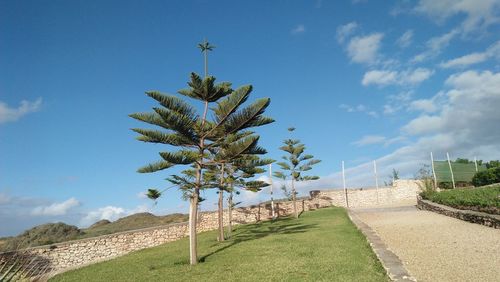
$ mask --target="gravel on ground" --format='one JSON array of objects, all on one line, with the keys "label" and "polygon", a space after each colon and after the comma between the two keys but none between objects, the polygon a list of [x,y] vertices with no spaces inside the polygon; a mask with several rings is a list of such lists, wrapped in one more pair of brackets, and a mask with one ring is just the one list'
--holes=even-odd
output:
[{"label": "gravel on ground", "polygon": [[415,206],[405,205],[407,206],[375,208],[353,209],[359,218],[373,229],[386,244],[388,248],[398,256],[411,274],[419,281],[500,281],[500,230],[464,221],[427,211],[418,210]]}]

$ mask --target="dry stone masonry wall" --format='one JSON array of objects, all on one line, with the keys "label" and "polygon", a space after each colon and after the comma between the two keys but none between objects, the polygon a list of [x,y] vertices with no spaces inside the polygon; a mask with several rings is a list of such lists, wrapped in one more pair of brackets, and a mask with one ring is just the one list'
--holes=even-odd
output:
[{"label": "dry stone masonry wall", "polygon": [[487,226],[495,228],[500,229],[500,215],[490,214],[475,211],[467,210],[461,210],[431,202],[431,201],[424,200],[419,197],[417,207],[422,210],[426,210],[434,212],[466,221]]},{"label": "dry stone masonry wall", "polygon": [[[29,248],[16,253],[45,262],[44,272],[56,273],[109,259],[142,249],[156,246],[188,236],[188,223],[178,223],[169,225],[123,232],[44,246]],[[416,194],[419,186],[413,181],[406,181],[398,180],[392,188],[378,189],[377,193],[374,189],[348,190],[349,206],[353,207],[374,205],[388,203],[403,199],[416,199]],[[299,212],[307,211],[330,206],[345,206],[345,192],[340,190],[325,190],[323,191],[312,191],[309,199],[299,200],[297,204]],[[239,208],[233,210],[233,224],[245,224],[272,219],[271,203]],[[217,229],[217,211],[200,212],[197,231],[200,232]],[[275,206],[276,216],[281,217],[293,214],[293,202],[276,202]],[[0,262],[7,261],[16,255],[15,251],[14,252],[0,253]],[[228,226],[228,211],[224,210],[224,225]]]},{"label": "dry stone masonry wall", "polygon": [[380,205],[390,205],[399,203],[403,201],[412,201],[416,204],[417,195],[421,190],[420,181],[414,180],[396,180],[391,187],[373,188],[347,189],[347,193],[343,190],[325,190],[311,191],[311,196],[330,201],[332,205],[346,207],[348,202],[348,208],[368,207],[372,207]]}]

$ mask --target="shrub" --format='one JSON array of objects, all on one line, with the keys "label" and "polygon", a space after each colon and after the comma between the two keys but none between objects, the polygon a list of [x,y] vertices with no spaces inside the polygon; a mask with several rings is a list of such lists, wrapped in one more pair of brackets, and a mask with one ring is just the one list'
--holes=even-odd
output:
[{"label": "shrub", "polygon": [[439,192],[427,193],[425,191],[420,195],[425,199],[432,201],[436,203],[445,205],[460,209],[466,209],[475,210],[497,214],[500,210],[500,185],[496,186],[475,188],[467,188],[448,190]]},{"label": "shrub", "polygon": [[488,169],[493,168],[500,167],[500,160],[493,160],[491,161],[487,163],[486,162],[486,166]]},{"label": "shrub", "polygon": [[453,187],[453,186],[452,182],[441,182],[438,184],[439,188],[444,189],[452,189]]},{"label": "shrub", "polygon": [[472,180],[473,185],[476,186],[482,186],[491,184],[498,183],[500,182],[500,167],[494,167],[483,171],[477,172],[474,176]]},{"label": "shrub", "polygon": [[432,194],[436,193],[436,189],[435,191],[433,180],[431,178],[427,177],[428,178],[424,178],[420,179],[421,181],[418,185],[422,191],[420,194],[422,198],[427,199],[429,199],[432,195]]}]

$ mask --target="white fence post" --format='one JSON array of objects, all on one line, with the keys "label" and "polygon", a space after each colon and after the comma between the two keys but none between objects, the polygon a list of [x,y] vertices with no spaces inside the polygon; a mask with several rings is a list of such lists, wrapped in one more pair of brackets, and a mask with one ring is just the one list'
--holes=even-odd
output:
[{"label": "white fence post", "polygon": [[447,158],[451,174],[453,189],[455,189],[455,183],[454,176],[452,168],[450,159],[449,154],[447,151],[446,155],[447,153]]},{"label": "white fence post", "polygon": [[437,179],[435,171],[434,164],[433,154],[432,152],[430,153],[431,159],[431,164],[433,176],[434,182],[434,188],[437,189]]},{"label": "white fence post", "polygon": [[270,186],[271,203],[272,215],[272,219],[275,219],[275,211],[274,207],[273,192],[273,188],[272,171],[272,164],[269,164],[269,170]]},{"label": "white fence post", "polygon": [[344,161],[342,161],[342,174],[343,186],[345,197],[346,207],[349,207],[348,198],[347,190],[346,187],[345,174]]}]

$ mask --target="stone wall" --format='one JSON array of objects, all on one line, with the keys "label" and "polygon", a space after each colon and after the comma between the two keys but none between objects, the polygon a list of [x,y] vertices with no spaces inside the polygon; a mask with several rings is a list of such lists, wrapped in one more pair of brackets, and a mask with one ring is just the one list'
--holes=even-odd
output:
[{"label": "stone wall", "polygon": [[[182,238],[188,235],[188,223],[178,223],[168,225],[123,232],[96,237],[31,248],[16,252],[44,263],[37,267],[48,273],[55,273],[124,255],[133,251],[156,246]],[[368,189],[348,189],[349,207],[371,206],[392,203],[402,200],[416,200],[416,194],[419,188],[415,181],[397,180],[392,188]],[[309,199],[302,199],[297,202],[297,208],[299,212],[308,211],[333,205],[340,206],[345,206],[345,194],[343,190],[325,190],[321,191],[311,191]],[[244,224],[272,219],[271,203],[239,208],[233,210],[233,225]],[[202,232],[217,229],[218,225],[216,210],[208,212],[200,212],[199,217],[197,231]],[[281,217],[293,214],[293,202],[276,202],[275,206],[276,216]],[[16,255],[15,251],[6,253],[0,253],[0,263],[11,260]],[[228,226],[228,211],[224,210],[224,225]]]},{"label": "stone wall", "polygon": [[[40,262],[37,267],[37,274],[58,273],[70,269],[109,259],[142,249],[156,246],[188,236],[188,222],[122,232],[91,238],[65,242],[51,245],[35,247],[15,252],[0,253],[0,266],[3,262],[12,261],[15,256],[21,255],[35,259]],[[242,224],[272,219],[272,212],[270,203],[233,209],[233,225]],[[200,212],[199,217],[197,231],[202,232],[217,229],[218,225],[218,216],[216,211]],[[296,201],[299,212],[313,210],[319,208],[331,206],[330,202],[317,198]],[[287,216],[293,214],[293,202],[279,202],[274,204],[277,217]],[[228,211],[224,210],[224,225],[228,226]]]},{"label": "stone wall", "polygon": [[489,214],[481,212],[474,211],[468,210],[461,210],[457,209],[447,206],[439,204],[426,200],[424,200],[419,197],[417,206],[419,209],[426,210],[452,217],[462,220],[495,228],[500,229],[500,215]]},{"label": "stone wall", "polygon": [[370,188],[352,189],[347,189],[347,194],[343,189],[331,190],[321,190],[311,191],[311,196],[331,201],[331,205],[346,207],[348,202],[348,208],[367,207],[373,207],[381,205],[390,205],[409,201],[417,203],[417,195],[421,190],[419,185],[421,181],[413,180],[396,180],[391,187]]}]

